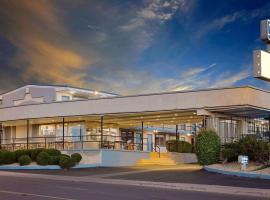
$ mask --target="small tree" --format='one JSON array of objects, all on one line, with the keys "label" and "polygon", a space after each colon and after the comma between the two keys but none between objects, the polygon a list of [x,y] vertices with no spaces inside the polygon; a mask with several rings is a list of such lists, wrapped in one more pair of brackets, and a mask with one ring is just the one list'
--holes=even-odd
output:
[{"label": "small tree", "polygon": [[220,138],[219,137],[214,130],[208,129],[204,130],[201,130],[197,136],[196,137],[196,153],[198,160],[199,164],[204,165],[208,165],[216,163],[219,161],[221,144],[220,142]]}]

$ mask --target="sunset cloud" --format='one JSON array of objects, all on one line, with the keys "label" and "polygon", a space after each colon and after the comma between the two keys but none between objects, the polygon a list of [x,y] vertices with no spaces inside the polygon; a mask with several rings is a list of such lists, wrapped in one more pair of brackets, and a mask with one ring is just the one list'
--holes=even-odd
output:
[{"label": "sunset cloud", "polygon": [[[84,0],[74,1],[22,0],[2,0],[0,8],[0,93],[7,90],[26,84],[64,84],[124,94],[130,94],[173,91],[238,85],[240,83],[252,83],[250,54],[253,48],[253,43],[258,37],[257,33],[252,35],[250,26],[246,26],[253,20],[257,21],[268,14],[270,9],[269,3],[252,10],[231,8],[225,11],[220,3],[214,6],[218,9],[217,13],[208,13],[206,3],[200,3],[196,0],[154,0],[122,1]],[[246,27],[244,35],[238,31]],[[224,28],[229,28],[233,31],[224,32]],[[260,47],[261,43],[257,40],[255,46]],[[208,9],[212,10],[212,3]]]},{"label": "sunset cloud", "polygon": [[51,2],[41,0],[37,1],[33,0],[28,0],[26,1],[4,1],[1,3],[3,7],[1,18],[5,19],[6,31],[5,36],[16,48],[16,53],[11,62],[11,66],[19,68],[22,74],[20,78],[24,79],[27,82],[33,81],[47,83],[56,83],[78,85],[82,86],[84,83],[83,79],[85,75],[84,72],[85,66],[90,63],[90,59],[83,58],[75,44],[74,45],[65,25],[62,21],[59,12]]}]

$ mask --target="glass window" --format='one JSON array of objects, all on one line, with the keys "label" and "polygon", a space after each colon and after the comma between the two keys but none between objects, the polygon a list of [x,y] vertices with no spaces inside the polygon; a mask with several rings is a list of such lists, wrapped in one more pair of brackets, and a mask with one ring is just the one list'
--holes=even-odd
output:
[{"label": "glass window", "polygon": [[163,146],[165,146],[165,136],[163,135],[156,135],[155,137],[155,141],[156,145]]},{"label": "glass window", "polygon": [[186,124],[180,124],[180,130],[186,130]]},{"label": "glass window", "polygon": [[55,125],[41,125],[40,128],[40,134],[38,135],[43,136],[50,136],[55,135]]}]

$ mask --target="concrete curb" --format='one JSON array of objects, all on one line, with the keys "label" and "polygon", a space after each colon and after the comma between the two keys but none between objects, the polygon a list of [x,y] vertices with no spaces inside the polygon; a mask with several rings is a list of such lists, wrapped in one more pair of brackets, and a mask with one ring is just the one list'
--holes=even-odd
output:
[{"label": "concrete curb", "polygon": [[179,183],[154,182],[146,181],[133,181],[129,180],[111,179],[94,178],[89,176],[87,177],[80,177],[60,176],[50,175],[32,174],[0,171],[0,176],[17,177],[25,178],[40,179],[44,179],[58,181],[86,182],[84,183],[90,182],[100,184],[108,184],[117,185],[134,186],[143,187],[156,188],[165,189],[180,190],[189,191],[204,192],[224,194],[235,195],[245,196],[262,197],[268,198],[270,195],[270,190],[268,189],[249,188],[239,187],[226,186],[210,185],[199,184]]},{"label": "concrete curb", "polygon": [[[59,170],[61,169],[60,166],[56,165],[49,165],[45,166],[35,165],[22,166],[12,165],[2,165],[4,166],[0,166],[0,170]],[[78,165],[72,168],[80,169],[89,168],[99,167],[97,165],[93,164],[80,164]]]},{"label": "concrete curb", "polygon": [[270,180],[270,174],[265,174],[253,172],[248,172],[234,171],[230,171],[219,169],[209,166],[204,166],[203,169],[209,172],[219,173],[221,174],[234,176],[250,178],[265,179]]}]

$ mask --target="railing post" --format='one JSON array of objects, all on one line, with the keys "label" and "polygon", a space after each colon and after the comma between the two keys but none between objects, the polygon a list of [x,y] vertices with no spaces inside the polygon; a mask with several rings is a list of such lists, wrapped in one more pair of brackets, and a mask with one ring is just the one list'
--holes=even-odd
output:
[{"label": "railing post", "polygon": [[83,148],[83,143],[82,132],[82,128],[80,124],[80,135],[81,147],[81,151]]}]

